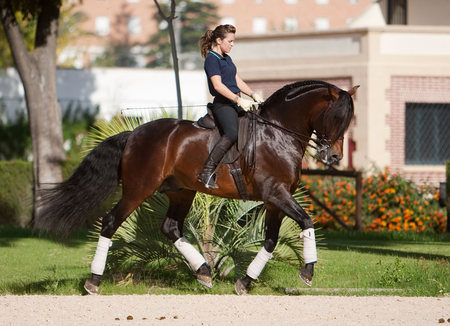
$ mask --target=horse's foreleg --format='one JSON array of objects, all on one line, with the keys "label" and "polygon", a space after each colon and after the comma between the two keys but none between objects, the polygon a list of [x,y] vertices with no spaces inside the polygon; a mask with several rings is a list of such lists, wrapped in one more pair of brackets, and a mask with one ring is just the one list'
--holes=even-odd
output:
[{"label": "horse's foreleg", "polygon": [[182,231],[185,218],[187,215],[195,195],[194,191],[185,190],[181,191],[167,193],[170,203],[166,218],[164,220],[161,226],[162,233],[168,237],[174,244],[177,249],[185,258],[197,279],[201,284],[210,288],[212,287],[212,277],[210,268],[207,264],[205,259],[189,242],[183,235]]},{"label": "horse's foreleg", "polygon": [[97,294],[98,290],[105,267],[109,249],[112,244],[111,238],[115,232],[122,223],[129,215],[140,203],[135,201],[127,201],[122,198],[116,205],[102,220],[102,227],[94,257],[91,266],[91,278],[85,281],[84,289],[90,294]]},{"label": "horse's foreleg", "polygon": [[278,241],[279,230],[284,214],[278,209],[272,206],[266,205],[266,217],[265,224],[266,236],[264,245],[249,266],[245,277],[236,281],[235,286],[235,290],[238,295],[246,294],[250,287],[252,281],[258,278],[268,261],[272,258],[272,254]]},{"label": "horse's foreleg", "polygon": [[289,217],[296,221],[302,229],[300,236],[304,240],[303,251],[304,265],[300,270],[299,276],[308,286],[312,286],[312,280],[314,273],[314,265],[317,261],[317,253],[314,228],[312,220],[305,210],[300,206],[289,192],[289,191],[283,188],[279,188],[276,197],[272,197],[270,201],[271,203],[280,209]]}]

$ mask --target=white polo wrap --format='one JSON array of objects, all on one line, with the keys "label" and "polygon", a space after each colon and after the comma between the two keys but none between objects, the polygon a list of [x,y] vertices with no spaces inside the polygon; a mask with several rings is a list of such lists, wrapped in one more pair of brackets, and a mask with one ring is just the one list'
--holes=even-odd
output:
[{"label": "white polo wrap", "polygon": [[98,242],[94,258],[91,265],[91,273],[99,275],[103,275],[104,269],[105,269],[106,261],[109,249],[111,247],[112,243],[111,239],[101,236],[100,235]]},{"label": "white polo wrap", "polygon": [[257,279],[267,263],[272,257],[272,253],[270,253],[263,247],[258,253],[252,262],[248,267],[247,271],[247,275],[253,279]]},{"label": "white polo wrap", "polygon": [[315,233],[313,228],[309,228],[304,230],[300,233],[300,238],[303,238],[304,242],[303,247],[303,256],[305,264],[312,263],[316,263],[317,261],[317,254],[315,237]]},{"label": "white polo wrap", "polygon": [[202,255],[191,245],[185,237],[180,237],[174,244],[175,246],[179,251],[185,258],[187,260],[193,271],[197,271],[206,261]]}]

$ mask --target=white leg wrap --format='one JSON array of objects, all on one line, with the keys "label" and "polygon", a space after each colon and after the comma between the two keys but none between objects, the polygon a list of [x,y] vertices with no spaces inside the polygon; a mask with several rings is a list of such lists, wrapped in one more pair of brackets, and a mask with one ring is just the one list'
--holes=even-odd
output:
[{"label": "white leg wrap", "polygon": [[253,279],[257,279],[267,263],[272,257],[272,253],[270,253],[263,247],[258,253],[252,262],[248,267],[247,271],[247,275]]},{"label": "white leg wrap", "polygon": [[300,238],[304,238],[303,252],[303,256],[305,264],[312,263],[316,263],[317,261],[317,254],[315,237],[315,233],[313,228],[309,228],[307,229],[306,229],[300,233]]},{"label": "white leg wrap", "polygon": [[179,251],[186,259],[191,267],[192,271],[197,271],[206,261],[202,255],[191,245],[185,237],[183,237],[179,239],[174,243],[175,246]]},{"label": "white leg wrap", "polygon": [[104,270],[105,268],[108,251],[112,244],[112,243],[111,239],[101,236],[100,235],[98,242],[94,258],[91,265],[91,273],[99,275],[103,275]]}]

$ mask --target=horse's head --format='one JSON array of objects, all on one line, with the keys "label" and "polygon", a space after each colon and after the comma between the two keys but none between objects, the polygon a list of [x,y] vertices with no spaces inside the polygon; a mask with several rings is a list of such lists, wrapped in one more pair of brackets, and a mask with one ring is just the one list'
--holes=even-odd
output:
[{"label": "horse's head", "polygon": [[273,122],[283,130],[299,139],[304,147],[303,152],[313,132],[316,136],[315,140],[317,153],[317,159],[327,165],[337,164],[343,158],[343,137],[353,117],[353,101],[351,97],[356,91],[359,86],[355,86],[347,92],[327,82],[314,80],[306,80],[284,86],[273,94],[266,100],[261,109],[261,115]]},{"label": "horse's head", "polygon": [[318,113],[315,118],[311,121],[312,125],[311,127],[316,135],[317,159],[326,165],[330,166],[338,163],[343,157],[343,153],[344,133],[348,128],[353,116],[354,108],[351,96],[355,94],[358,87],[357,85],[347,92],[329,84],[327,93],[323,99],[327,101],[327,105],[317,105]]}]

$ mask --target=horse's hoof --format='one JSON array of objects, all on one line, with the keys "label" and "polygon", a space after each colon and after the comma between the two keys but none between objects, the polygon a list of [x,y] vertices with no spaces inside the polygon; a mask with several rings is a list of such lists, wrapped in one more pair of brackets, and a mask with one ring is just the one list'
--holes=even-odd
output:
[{"label": "horse's hoof", "polygon": [[248,293],[248,289],[247,288],[244,284],[241,279],[238,279],[235,284],[235,291],[237,295],[246,295]]},{"label": "horse's hoof", "polygon": [[308,286],[312,286],[312,282],[313,274],[310,273],[312,272],[308,269],[308,265],[306,265],[300,269],[299,276],[304,283]]},{"label": "horse's hoof", "polygon": [[210,271],[210,267],[206,264],[203,264],[197,271],[195,274],[196,276],[197,281],[204,286],[210,288],[212,288],[212,276]]},{"label": "horse's hoof", "polygon": [[88,294],[93,295],[97,295],[98,293],[99,286],[94,284],[93,284],[91,279],[87,279],[85,282],[84,287]]}]

